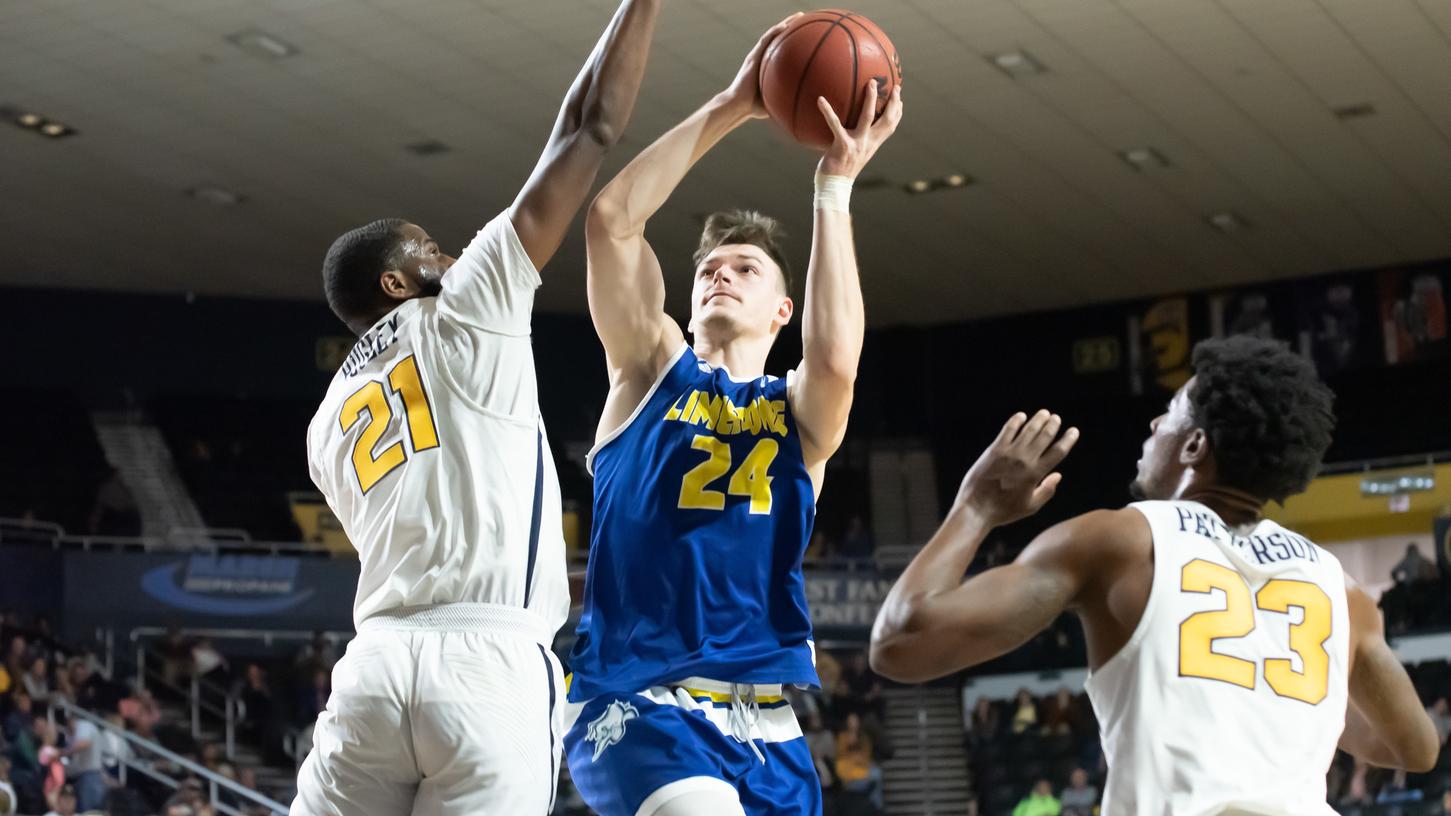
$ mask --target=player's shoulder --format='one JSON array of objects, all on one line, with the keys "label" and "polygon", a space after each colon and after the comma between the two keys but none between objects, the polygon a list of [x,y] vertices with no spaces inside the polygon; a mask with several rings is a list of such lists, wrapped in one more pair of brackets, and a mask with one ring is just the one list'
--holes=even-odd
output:
[{"label": "player's shoulder", "polygon": [[1130,506],[1125,508],[1096,510],[1065,520],[1050,528],[1036,539],[1025,554],[1031,557],[1055,560],[1087,570],[1099,570],[1114,563],[1143,557],[1152,550],[1152,531],[1145,516]]}]

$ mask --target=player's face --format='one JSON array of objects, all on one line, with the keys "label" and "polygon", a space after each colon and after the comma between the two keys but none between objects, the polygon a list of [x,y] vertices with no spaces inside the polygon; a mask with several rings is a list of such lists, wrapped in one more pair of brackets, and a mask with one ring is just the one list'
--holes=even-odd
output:
[{"label": "player's face", "polygon": [[422,228],[413,224],[406,224],[401,228],[402,240],[399,252],[401,273],[417,289],[416,296],[437,296],[441,291],[443,276],[457,260],[442,252],[437,242]]},{"label": "player's face", "polygon": [[1189,391],[1195,382],[1192,378],[1173,397],[1165,412],[1150,422],[1151,434],[1144,443],[1141,457],[1137,463],[1137,475],[1130,489],[1135,498],[1158,500],[1173,498],[1188,465],[1182,455],[1186,443],[1195,430],[1190,410]]},{"label": "player's face", "polygon": [[793,304],[783,290],[783,277],[778,265],[761,248],[747,244],[728,244],[716,248],[697,266],[692,293],[691,329],[695,332],[717,332],[730,336],[772,334],[790,320]]}]

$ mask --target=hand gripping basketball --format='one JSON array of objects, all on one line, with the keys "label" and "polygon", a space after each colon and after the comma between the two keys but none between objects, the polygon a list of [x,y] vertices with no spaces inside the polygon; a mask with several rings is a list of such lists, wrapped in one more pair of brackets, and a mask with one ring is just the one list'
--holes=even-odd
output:
[{"label": "hand gripping basketball", "polygon": [[722,95],[729,105],[739,109],[742,115],[751,118],[765,118],[769,115],[761,96],[760,83],[761,66],[764,55],[774,40],[790,27],[795,20],[802,16],[803,12],[796,12],[767,30],[761,37],[749,53],[731,84]]},{"label": "hand gripping basketball", "polygon": [[902,86],[899,81],[893,89],[886,110],[873,121],[877,102],[877,84],[868,80],[865,92],[865,100],[858,115],[858,120],[850,130],[844,127],[830,103],[823,97],[817,97],[817,104],[833,134],[833,141],[819,162],[818,172],[823,175],[834,175],[855,178],[867,164],[881,146],[895,131],[903,115]]}]

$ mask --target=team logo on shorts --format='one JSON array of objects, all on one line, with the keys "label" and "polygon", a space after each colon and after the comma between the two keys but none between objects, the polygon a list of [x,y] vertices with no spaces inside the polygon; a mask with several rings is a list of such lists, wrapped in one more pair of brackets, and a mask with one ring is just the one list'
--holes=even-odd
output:
[{"label": "team logo on shorts", "polygon": [[615,700],[610,703],[604,712],[587,726],[586,740],[594,743],[592,762],[597,761],[605,750],[623,739],[628,721],[639,716],[638,710],[631,704],[620,700]]}]

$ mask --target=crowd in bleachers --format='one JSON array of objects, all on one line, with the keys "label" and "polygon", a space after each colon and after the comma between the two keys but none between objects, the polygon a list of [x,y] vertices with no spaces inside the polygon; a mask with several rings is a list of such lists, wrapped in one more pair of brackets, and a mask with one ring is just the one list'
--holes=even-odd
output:
[{"label": "crowd in bleachers", "polygon": [[[6,613],[0,626],[0,643],[6,644],[0,669],[0,816],[54,814],[103,814],[107,816],[212,816],[214,811],[200,776],[158,754],[136,748],[113,729],[120,729],[158,745],[248,790],[264,793],[258,786],[258,765],[228,758],[221,742],[194,739],[183,714],[167,715],[167,706],[149,690],[102,676],[96,657],[56,641],[45,619],[23,623],[17,615]],[[236,666],[207,639],[193,640],[174,633],[155,645],[161,676],[156,691],[188,686],[192,676],[223,684],[239,703],[238,737],[262,763],[280,768],[290,778],[296,755],[306,750],[306,735],[330,695],[330,670],[338,655],[334,643],[319,634],[291,659],[277,662],[281,682],[270,680],[268,668],[256,662]],[[245,813],[268,812],[234,793],[222,793],[229,805]],[[123,771],[124,764],[139,765],[179,781],[175,788],[141,773]],[[84,716],[68,716],[63,702],[87,711],[115,728],[110,730]],[[291,738],[298,738],[300,750],[285,750]]]}]

